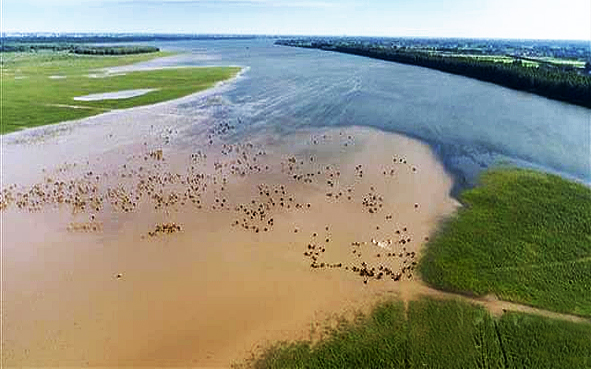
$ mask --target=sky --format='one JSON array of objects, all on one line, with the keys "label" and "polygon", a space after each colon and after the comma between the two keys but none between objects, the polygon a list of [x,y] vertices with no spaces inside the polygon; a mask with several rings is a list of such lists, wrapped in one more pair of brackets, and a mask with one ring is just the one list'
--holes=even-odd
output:
[{"label": "sky", "polygon": [[1,32],[112,32],[222,34],[313,35],[412,37],[446,37],[591,40],[591,0],[585,0],[332,0],[1,0]]}]

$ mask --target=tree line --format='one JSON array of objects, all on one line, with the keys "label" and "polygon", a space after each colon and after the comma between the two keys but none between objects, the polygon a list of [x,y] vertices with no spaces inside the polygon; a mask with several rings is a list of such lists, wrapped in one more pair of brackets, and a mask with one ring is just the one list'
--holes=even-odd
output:
[{"label": "tree line", "polygon": [[149,46],[119,46],[113,47],[109,46],[105,47],[85,46],[79,46],[74,48],[70,51],[77,54],[94,55],[122,55],[133,54],[148,53],[157,52],[161,50],[157,47]]},{"label": "tree line", "polygon": [[48,51],[68,51],[75,54],[96,55],[122,55],[157,52],[161,49],[151,46],[97,46],[81,45],[62,43],[44,43],[40,44],[18,43],[3,43],[0,47],[0,51],[5,52],[25,52]]},{"label": "tree line", "polygon": [[395,62],[420,66],[469,77],[518,90],[530,92],[549,98],[567,102],[591,108],[591,75],[586,75],[577,71],[544,65],[536,68],[523,66],[520,62],[508,63],[478,60],[477,58],[448,56],[444,56],[418,51],[401,50],[396,48],[385,48],[369,44],[346,44],[334,42],[320,41],[282,40],[276,42],[281,45],[327,50],[363,56]]}]

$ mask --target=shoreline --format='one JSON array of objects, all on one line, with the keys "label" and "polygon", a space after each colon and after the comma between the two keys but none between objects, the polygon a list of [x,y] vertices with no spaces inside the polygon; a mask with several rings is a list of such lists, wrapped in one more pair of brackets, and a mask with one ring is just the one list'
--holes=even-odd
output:
[{"label": "shoreline", "polygon": [[[229,88],[247,72],[249,67],[238,66],[242,69],[236,75],[229,79],[217,82],[214,86],[179,98],[158,102],[153,104],[137,106],[121,109],[113,109],[109,111],[92,116],[34,127],[28,127],[24,129],[0,135],[3,141],[7,139],[10,141],[3,144],[11,144],[10,140],[15,139],[17,142],[21,135],[48,135],[69,128],[70,124],[74,129],[74,124],[79,123],[93,124],[87,120],[98,119],[106,115],[111,115],[124,114],[127,112],[140,112],[143,110],[147,110],[178,105],[198,98],[202,98],[223,92]],[[148,70],[156,70],[164,68],[152,68]],[[195,68],[208,68],[206,67],[192,67]]]}]

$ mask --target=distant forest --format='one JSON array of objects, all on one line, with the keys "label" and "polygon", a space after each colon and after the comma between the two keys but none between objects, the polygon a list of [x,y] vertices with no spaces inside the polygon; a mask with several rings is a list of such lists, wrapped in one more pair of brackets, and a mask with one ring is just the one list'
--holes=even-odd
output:
[{"label": "distant forest", "polygon": [[121,55],[147,53],[157,52],[161,49],[151,46],[102,46],[82,45],[62,43],[52,43],[32,44],[18,42],[20,43],[6,44],[2,44],[1,51],[6,52],[23,52],[48,51],[68,51],[75,54],[96,55]]},{"label": "distant forest", "polygon": [[70,51],[77,54],[96,55],[118,55],[133,54],[148,53],[157,52],[161,50],[157,47],[149,46],[115,46],[117,47],[109,46],[102,47],[92,46],[78,46]]},{"label": "distant forest", "polygon": [[146,53],[160,51],[157,47],[143,46],[95,46],[88,44],[107,43],[170,41],[193,40],[246,40],[256,38],[256,36],[246,35],[196,35],[174,34],[107,34],[103,35],[89,34],[65,34],[53,36],[49,35],[38,35],[31,34],[19,36],[6,36],[0,37],[0,52],[21,52],[40,51],[44,50],[49,51],[67,51],[78,54],[97,55],[117,55]]},{"label": "distant forest", "polygon": [[591,76],[588,72],[591,68],[591,63],[587,62],[583,70],[566,66],[561,68],[546,64],[542,64],[538,67],[524,66],[522,60],[517,60],[511,63],[498,62],[460,55],[456,56],[448,56],[416,49],[390,47],[369,43],[344,42],[337,40],[278,40],[276,44],[290,46],[319,49],[363,56],[406,64],[415,65],[473,78],[518,90],[530,92],[549,98],[563,101],[586,107],[591,109]]}]

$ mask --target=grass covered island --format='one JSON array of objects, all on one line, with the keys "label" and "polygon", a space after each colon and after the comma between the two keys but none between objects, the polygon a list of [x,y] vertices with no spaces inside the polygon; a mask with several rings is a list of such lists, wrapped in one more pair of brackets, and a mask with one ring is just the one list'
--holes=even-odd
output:
[{"label": "grass covered island", "polygon": [[[239,72],[240,68],[236,67],[180,68],[171,68],[120,73],[107,73],[102,69],[145,61],[172,54],[163,52],[116,56],[101,56],[79,55],[63,52],[49,52],[32,53],[3,53],[2,74],[3,78],[2,117],[0,125],[0,135],[22,129],[86,117],[112,110],[151,104],[178,98],[212,87],[218,82],[231,78]],[[74,98],[91,94],[106,93],[137,89],[153,89],[148,93],[130,98],[87,101],[74,100]]]},{"label": "grass covered island", "polygon": [[464,192],[460,199],[465,205],[443,228],[429,244],[419,267],[425,281],[438,289],[477,295],[493,293],[502,299],[529,305],[544,309],[583,316],[591,316],[591,189],[581,184],[571,182],[554,175],[519,169],[499,169],[486,172],[481,179],[481,186]]}]

